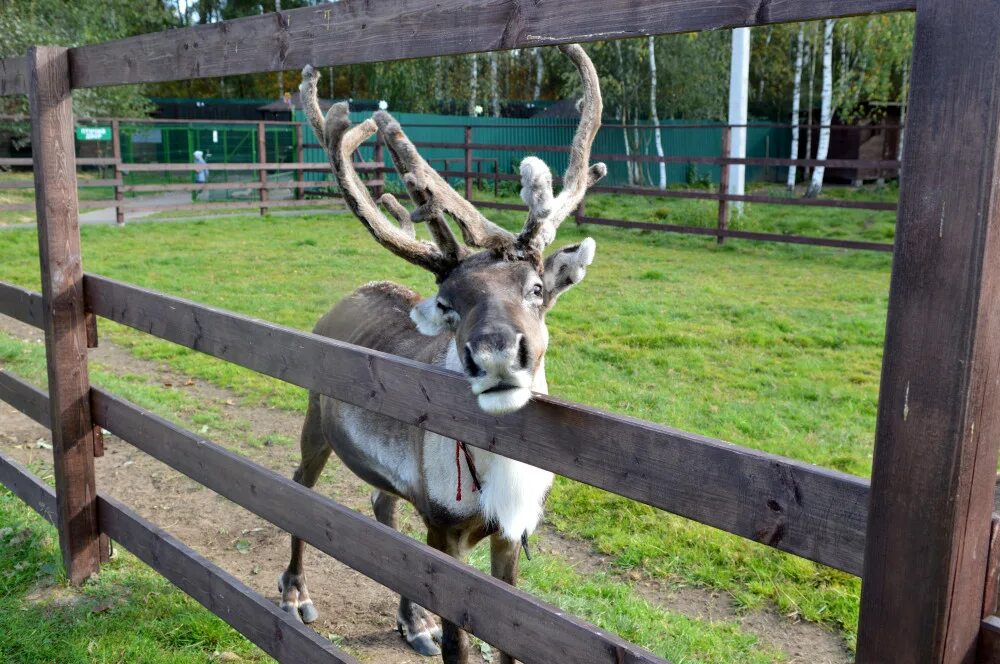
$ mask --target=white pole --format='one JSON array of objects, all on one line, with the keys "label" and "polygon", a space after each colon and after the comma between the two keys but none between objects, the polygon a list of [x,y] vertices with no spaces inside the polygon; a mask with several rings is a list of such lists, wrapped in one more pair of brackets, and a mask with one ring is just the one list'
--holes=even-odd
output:
[{"label": "white pole", "polygon": [[[730,125],[746,125],[748,117],[748,104],[750,51],[751,37],[750,28],[737,28],[732,31],[732,53],[728,121]],[[742,196],[745,192],[745,165],[730,165],[728,194]],[[730,158],[744,158],[746,154],[746,127],[734,127],[731,131]],[[736,203],[735,208],[738,212],[742,212],[742,203]]]}]

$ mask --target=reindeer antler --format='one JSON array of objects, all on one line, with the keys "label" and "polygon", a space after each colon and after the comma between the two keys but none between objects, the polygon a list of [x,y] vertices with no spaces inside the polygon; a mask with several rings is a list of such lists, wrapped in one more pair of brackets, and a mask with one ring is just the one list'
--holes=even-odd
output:
[{"label": "reindeer antler", "polygon": [[316,84],[319,76],[312,67],[307,66],[303,71],[303,79],[300,89],[305,112],[328,154],[346,203],[378,242],[398,256],[433,273],[441,280],[457,265],[456,257],[447,255],[435,245],[415,239],[411,223],[400,214],[406,210],[393,199],[383,199],[393,215],[399,219],[400,226],[393,225],[380,211],[352,165],[352,155],[362,143],[376,133],[377,127],[372,118],[352,127],[350,122],[347,103],[334,104],[323,119],[317,100]]},{"label": "reindeer antler", "polygon": [[581,46],[573,44],[558,46],[575,64],[582,80],[583,94],[580,104],[581,119],[572,143],[569,162],[563,181],[563,188],[558,197],[553,198],[552,175],[546,164],[536,157],[525,157],[520,166],[522,185],[521,197],[529,208],[529,217],[517,240],[518,247],[540,252],[554,240],[558,227],[581,203],[588,189],[607,174],[607,166],[602,162],[588,167],[592,145],[600,128],[603,105],[598,76],[592,61]]},{"label": "reindeer antler", "polygon": [[[527,157],[521,161],[522,198],[529,207],[529,215],[524,227],[517,236],[491,222],[453,188],[422,158],[397,121],[388,112],[380,111],[359,125],[351,127],[346,103],[334,104],[324,120],[318,103],[316,85],[319,75],[311,66],[304,67],[300,89],[304,112],[327,152],[348,206],[381,244],[397,255],[444,278],[469,252],[459,243],[444,218],[445,213],[456,221],[468,246],[491,249],[505,256],[539,259],[544,248],[553,241],[559,225],[579,206],[588,189],[607,173],[606,166],[601,162],[588,167],[591,148],[601,124],[602,101],[597,73],[589,57],[579,44],[559,47],[576,65],[582,80],[581,120],[573,140],[569,162],[560,195],[553,197],[551,171],[538,157]],[[385,142],[395,166],[417,208],[410,213],[390,194],[385,194],[379,201],[400,224],[395,226],[382,214],[353,167],[351,159],[353,152],[376,131]],[[437,246],[416,239],[413,223],[426,221]]]}]

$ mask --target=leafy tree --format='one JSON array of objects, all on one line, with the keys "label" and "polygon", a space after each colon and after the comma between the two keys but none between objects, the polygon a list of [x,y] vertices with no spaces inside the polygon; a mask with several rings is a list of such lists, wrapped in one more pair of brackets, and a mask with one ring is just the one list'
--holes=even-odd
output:
[{"label": "leafy tree", "polygon": [[[0,58],[22,56],[32,45],[57,45],[69,47],[121,38],[137,34],[165,29],[172,24],[173,17],[162,0],[105,0],[97,7],[93,3],[69,2],[62,0],[3,0],[3,9],[0,13],[0,34],[5,35],[0,45]],[[152,106],[135,85],[112,88],[84,89],[75,91],[73,97],[74,110],[78,117],[146,115]],[[0,97],[0,114],[22,114],[27,112],[27,101],[25,97]]]}]

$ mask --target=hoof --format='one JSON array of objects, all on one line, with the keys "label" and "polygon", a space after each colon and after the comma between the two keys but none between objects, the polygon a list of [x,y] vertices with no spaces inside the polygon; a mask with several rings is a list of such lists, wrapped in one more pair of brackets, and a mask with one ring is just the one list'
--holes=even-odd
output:
[{"label": "hoof", "polygon": [[298,608],[298,612],[300,615],[301,621],[307,624],[311,623],[318,619],[319,615],[317,610],[311,600],[307,600],[299,604]]},{"label": "hoof", "polygon": [[287,602],[282,602],[280,608],[284,611],[290,614],[297,620],[301,622],[302,620],[301,616],[300,616],[298,607],[291,603]]},{"label": "hoof", "polygon": [[411,648],[421,655],[426,656],[436,656],[441,654],[441,649],[428,631],[424,631],[411,638],[408,635],[407,641]]}]

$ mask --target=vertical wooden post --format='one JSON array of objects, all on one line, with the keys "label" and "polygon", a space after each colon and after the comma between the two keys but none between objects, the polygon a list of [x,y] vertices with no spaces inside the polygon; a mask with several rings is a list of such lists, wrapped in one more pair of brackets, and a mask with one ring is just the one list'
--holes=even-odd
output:
[{"label": "vertical wooden post", "polygon": [[[380,134],[376,134],[375,139],[376,139],[373,151],[373,161],[376,165],[376,169],[374,172],[374,179],[380,182],[384,182],[385,172],[381,169],[384,165],[383,143]],[[372,187],[372,195],[377,200],[384,192],[384,184],[378,184]]]},{"label": "vertical wooden post", "polygon": [[[296,162],[300,164],[304,163],[303,129],[301,124],[295,124],[296,148]],[[303,185],[299,184],[296,191],[296,198],[300,200],[304,198],[304,189]],[[303,171],[300,169],[296,169],[296,180],[301,183],[303,180]]]},{"label": "vertical wooden post", "polygon": [[464,141],[465,145],[464,152],[464,165],[465,187],[465,199],[472,201],[472,150],[470,146],[472,141],[472,126],[465,126]]},{"label": "vertical wooden post", "polygon": [[970,662],[975,654],[987,573],[991,518],[1000,429],[1000,112],[1000,0],[918,0],[908,125],[891,282],[876,435],[856,661],[926,664]]},{"label": "vertical wooden post", "polygon": [[120,226],[125,225],[125,219],[123,203],[123,194],[120,183],[123,176],[121,166],[122,160],[120,134],[120,121],[117,119],[113,119],[111,128],[112,136],[112,145],[113,157],[115,161],[114,166],[114,179],[116,183],[114,186],[114,198],[116,202],[116,223]]},{"label": "vertical wooden post", "polygon": [[77,585],[99,570],[101,556],[94,470],[94,428],[90,413],[85,310],[79,228],[79,215],[68,50],[60,47],[33,47],[28,51],[29,95],[39,244],[55,479],[57,495],[57,521],[64,564],[70,581]]},{"label": "vertical wooden post", "polygon": [[[718,216],[717,227],[719,231],[716,241],[720,244],[724,243],[725,237],[725,232],[728,227],[728,202],[725,198],[728,194],[730,165],[723,163],[720,168],[719,198],[718,205]],[[721,152],[723,158],[730,158],[731,134],[731,127],[727,125],[722,128],[722,145]]]},{"label": "vertical wooden post", "polygon": [[268,199],[268,190],[266,187],[268,180],[267,171],[263,166],[267,161],[266,138],[266,129],[264,121],[260,121],[257,125],[257,130],[258,164],[262,166],[258,169],[260,186],[259,189],[259,196],[261,204],[260,209],[260,215],[265,216],[268,212],[268,208],[265,204]]}]

